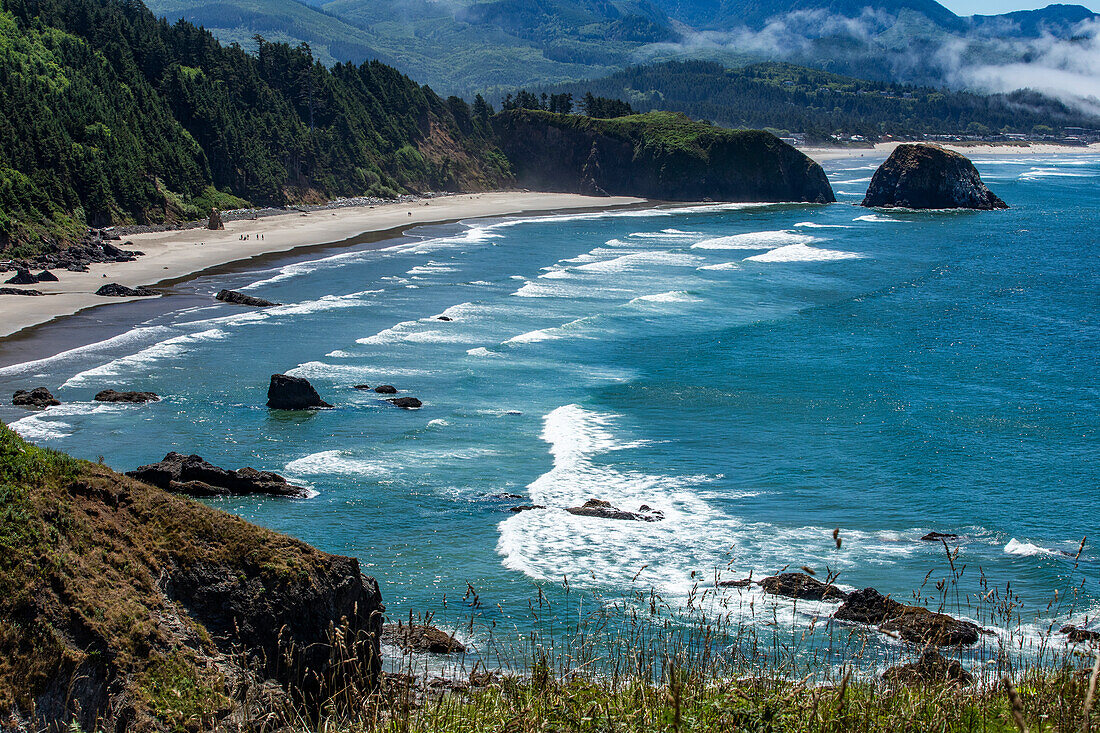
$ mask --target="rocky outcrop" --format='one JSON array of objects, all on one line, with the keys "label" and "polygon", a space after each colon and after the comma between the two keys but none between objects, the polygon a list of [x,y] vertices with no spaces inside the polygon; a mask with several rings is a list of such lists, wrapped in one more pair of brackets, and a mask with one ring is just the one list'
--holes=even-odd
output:
[{"label": "rocky outcrop", "polygon": [[904,144],[898,146],[889,157],[875,172],[862,205],[866,207],[898,207],[914,209],[945,209],[962,208],[987,210],[1008,208],[1006,204],[986,187],[974,165],[963,155],[934,145],[924,144]]},{"label": "rocky outcrop", "polygon": [[22,289],[16,288],[0,287],[0,295],[11,295],[34,296],[42,296],[45,294],[40,291],[33,289]]},{"label": "rocky outcrop", "polygon": [[281,304],[227,289],[223,289],[214,297],[220,301],[235,304],[256,307],[269,307],[276,306]]},{"label": "rocky outcrop", "polygon": [[847,598],[847,593],[833,585],[822,582],[805,573],[782,573],[761,580],[760,585],[766,593],[804,600],[834,600],[838,601]]},{"label": "rocky outcrop", "polygon": [[920,538],[923,541],[937,542],[944,541],[953,541],[959,539],[959,535],[950,533],[942,533],[933,531],[926,534]]},{"label": "rocky outcrop", "polygon": [[37,387],[30,390],[17,390],[13,395],[12,404],[16,406],[25,407],[33,409],[45,409],[46,407],[60,405],[60,401],[54,397],[46,387]]},{"label": "rocky outcrop", "polygon": [[399,623],[383,625],[382,638],[383,643],[394,645],[407,652],[441,654],[464,653],[467,648],[452,635],[429,624],[410,624]]},{"label": "rocky outcrop", "polygon": [[46,244],[42,251],[30,257],[14,259],[9,265],[0,265],[0,272],[12,270],[42,270],[59,269],[79,272],[88,270],[88,265],[94,263],[131,261],[144,253],[119,248],[107,240],[114,239],[118,241],[119,237],[105,230],[89,229],[80,242],[64,247],[54,244]]},{"label": "rocky outcrop", "polygon": [[112,389],[107,389],[101,391],[94,396],[95,401],[111,403],[142,403],[159,401],[160,397],[156,393],[139,391],[124,391],[120,392]]},{"label": "rocky outcrop", "polygon": [[374,388],[375,393],[386,394],[395,394],[399,391],[394,386],[390,385],[380,385]]},{"label": "rocky outcrop", "polygon": [[39,282],[38,278],[26,269],[18,269],[15,275],[4,282],[7,284],[23,285],[34,284]]},{"label": "rocky outcrop", "polygon": [[387,399],[386,401],[402,409],[419,409],[422,405],[422,401],[415,397],[398,397]]},{"label": "rocky outcrop", "polygon": [[942,646],[954,646],[971,645],[977,642],[982,629],[972,622],[956,619],[945,614],[934,612],[922,607],[903,604],[881,594],[872,587],[852,592],[834,615],[835,619],[877,626],[883,631],[894,633],[902,639],[915,644]]},{"label": "rocky outcrop", "polygon": [[931,684],[936,685],[969,686],[975,684],[975,678],[959,661],[945,658],[936,649],[930,649],[922,653],[918,660],[887,669],[882,675],[885,681],[903,685],[914,685]]},{"label": "rocky outcrop", "polygon": [[94,295],[110,297],[146,297],[160,295],[157,291],[144,287],[132,288],[115,283],[108,283],[99,288]]},{"label": "rocky outcrop", "polygon": [[513,513],[518,513],[538,509],[543,509],[547,508],[543,505],[518,505],[510,508],[509,511]]},{"label": "rocky outcrop", "polygon": [[[0,721],[25,721],[16,729],[61,731],[274,730],[280,715],[309,720],[328,696],[350,687],[368,694],[379,678],[382,601],[377,582],[363,575],[356,559],[327,554],[293,539],[89,463],[59,462],[29,447],[17,455],[34,480],[22,486],[26,496],[17,507],[26,540],[23,547],[6,548],[10,561],[0,566],[0,618],[19,622],[5,625],[3,660],[0,669]],[[203,702],[198,711],[180,707],[180,691]]]},{"label": "rocky outcrop", "polygon": [[302,498],[310,495],[307,489],[289,484],[283,476],[267,471],[261,471],[248,467],[237,470],[224,469],[209,463],[197,455],[185,455],[170,451],[161,462],[140,466],[125,475],[170,492],[194,496],[267,495]]},{"label": "rocky outcrop", "polygon": [[590,499],[581,506],[567,508],[566,511],[574,515],[579,516],[621,520],[631,520],[651,522],[660,521],[664,519],[663,513],[658,510],[654,510],[644,504],[637,512],[625,511],[612,506],[609,502],[596,499]]},{"label": "rocky outcrop", "polygon": [[514,110],[495,115],[493,125],[500,146],[511,163],[519,185],[537,190],[606,195],[629,195],[664,200],[676,200],[832,202],[836,199],[821,166],[768,132],[730,130],[695,121],[678,114],[660,112],[608,120],[530,110]]},{"label": "rocky outcrop", "polygon": [[220,209],[212,208],[208,220],[206,229],[211,230],[224,230],[225,227]]},{"label": "rocky outcrop", "polygon": [[1074,625],[1065,625],[1059,631],[1059,633],[1065,635],[1070,643],[1100,643],[1100,632],[1080,628]]},{"label": "rocky outcrop", "polygon": [[59,278],[48,270],[43,270],[34,276],[38,282],[59,282]]},{"label": "rocky outcrop", "polygon": [[327,408],[332,406],[321,399],[318,393],[308,380],[283,374],[273,374],[270,379],[267,406],[272,409],[293,410]]}]

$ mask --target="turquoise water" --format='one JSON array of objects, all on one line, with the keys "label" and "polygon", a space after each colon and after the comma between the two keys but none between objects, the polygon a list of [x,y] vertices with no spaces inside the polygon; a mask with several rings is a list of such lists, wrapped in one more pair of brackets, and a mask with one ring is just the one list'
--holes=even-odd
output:
[{"label": "turquoise water", "polygon": [[[1100,607],[1097,535],[1100,332],[1100,156],[977,160],[985,180],[1014,208],[1003,212],[873,212],[855,207],[878,160],[842,160],[826,166],[841,203],[833,205],[715,205],[478,221],[420,228],[378,250],[361,245],[176,285],[179,305],[115,336],[56,356],[0,369],[0,391],[47,384],[66,404],[34,416],[5,407],[1,416],[29,439],[123,469],[158,460],[169,450],[198,453],[217,464],[276,470],[316,491],[310,500],[226,499],[210,503],[335,553],[353,555],[378,579],[391,612],[430,611],[477,589],[481,615],[522,632],[535,588],[560,596],[563,583],[614,599],[633,587],[653,587],[673,606],[686,603],[696,584],[774,572],[788,565],[840,572],[838,583],[907,596],[949,574],[943,546],[918,540],[928,530],[962,534],[963,593],[977,594],[979,567],[993,586],[1011,585],[1025,630],[1094,619]],[[312,413],[272,413],[263,407],[268,376],[277,371],[308,377],[335,409]],[[646,504],[665,512],[664,522],[644,523],[574,517],[562,509],[601,498],[627,510]],[[90,398],[106,386],[157,391],[164,401],[137,407],[96,404]],[[784,625],[804,624],[807,612],[751,592],[722,588],[717,603],[748,594]],[[226,286],[289,304],[260,312],[212,302],[208,297]],[[425,402],[419,411],[402,411],[350,385],[390,383]],[[111,309],[99,310],[72,321],[91,330]],[[510,513],[516,504],[545,504],[544,510]]]}]

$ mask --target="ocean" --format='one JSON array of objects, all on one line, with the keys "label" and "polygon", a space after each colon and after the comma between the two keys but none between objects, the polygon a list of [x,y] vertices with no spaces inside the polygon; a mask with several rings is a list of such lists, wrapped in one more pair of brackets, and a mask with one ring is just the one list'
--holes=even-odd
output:
[{"label": "ocean", "polygon": [[[650,590],[670,609],[700,606],[772,629],[797,630],[821,623],[835,603],[796,603],[749,588],[715,588],[715,581],[809,568],[847,588],[874,587],[901,599],[950,597],[948,610],[997,628],[983,645],[1032,644],[1063,623],[1095,625],[1100,609],[1100,463],[1100,156],[975,158],[985,181],[1013,208],[996,212],[876,212],[856,207],[879,161],[869,156],[825,164],[840,202],[834,205],[712,204],[471,221],[417,228],[391,241],[304,253],[181,282],[165,304],[94,309],[53,327],[88,343],[0,368],[0,392],[47,385],[65,404],[38,414],[3,406],[0,417],[29,440],[124,470],[158,460],[171,450],[198,454],[221,466],[272,469],[313,490],[311,499],[226,498],[207,503],[333,552],[355,556],[377,578],[392,616],[431,612],[453,627],[476,615],[460,635],[476,646],[490,634],[522,637],[535,626],[531,603],[617,605]],[[281,414],[264,408],[268,378],[277,371],[308,378],[335,409]],[[564,511],[594,497],[631,512],[643,504],[664,512],[662,522],[633,522],[575,516]],[[107,387],[156,391],[164,400],[144,406],[96,404],[91,396]],[[262,311],[217,303],[211,296],[225,286],[286,304]],[[357,384],[389,384],[424,401],[422,410],[399,410]],[[920,537],[932,530],[959,534],[957,557]],[[992,590],[1012,603],[1001,621],[981,615]],[[34,338],[20,342],[20,355],[34,352]]]}]

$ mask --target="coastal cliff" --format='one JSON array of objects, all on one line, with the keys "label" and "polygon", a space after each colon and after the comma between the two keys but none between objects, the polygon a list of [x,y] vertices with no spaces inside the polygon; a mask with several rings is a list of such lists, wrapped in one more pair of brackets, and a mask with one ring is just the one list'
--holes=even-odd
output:
[{"label": "coastal cliff", "polygon": [[821,166],[766,131],[733,131],[692,120],[681,114],[658,112],[612,119],[602,119],[532,110],[514,110],[497,114],[492,121],[498,144],[508,158],[519,186],[540,190],[609,195],[631,195],[664,200],[693,200],[793,202],[830,203],[836,199]]},{"label": "coastal cliff", "polygon": [[282,711],[312,709],[334,691],[352,684],[341,670],[354,668],[359,686],[370,686],[380,672],[379,644],[383,606],[376,581],[361,574],[356,559],[329,555],[292,539],[90,463],[27,444],[6,427],[0,428],[0,728],[62,730],[74,722],[84,730],[198,730],[277,718]]}]

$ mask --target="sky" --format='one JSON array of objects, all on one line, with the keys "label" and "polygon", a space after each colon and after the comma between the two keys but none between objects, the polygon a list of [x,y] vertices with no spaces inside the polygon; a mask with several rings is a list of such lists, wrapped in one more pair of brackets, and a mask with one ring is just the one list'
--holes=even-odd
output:
[{"label": "sky", "polygon": [[1096,12],[1100,12],[1100,0],[994,0],[940,0],[940,2],[958,15],[993,14],[1022,10],[1039,8],[1055,2],[1063,2],[1067,4],[1080,4]]}]

